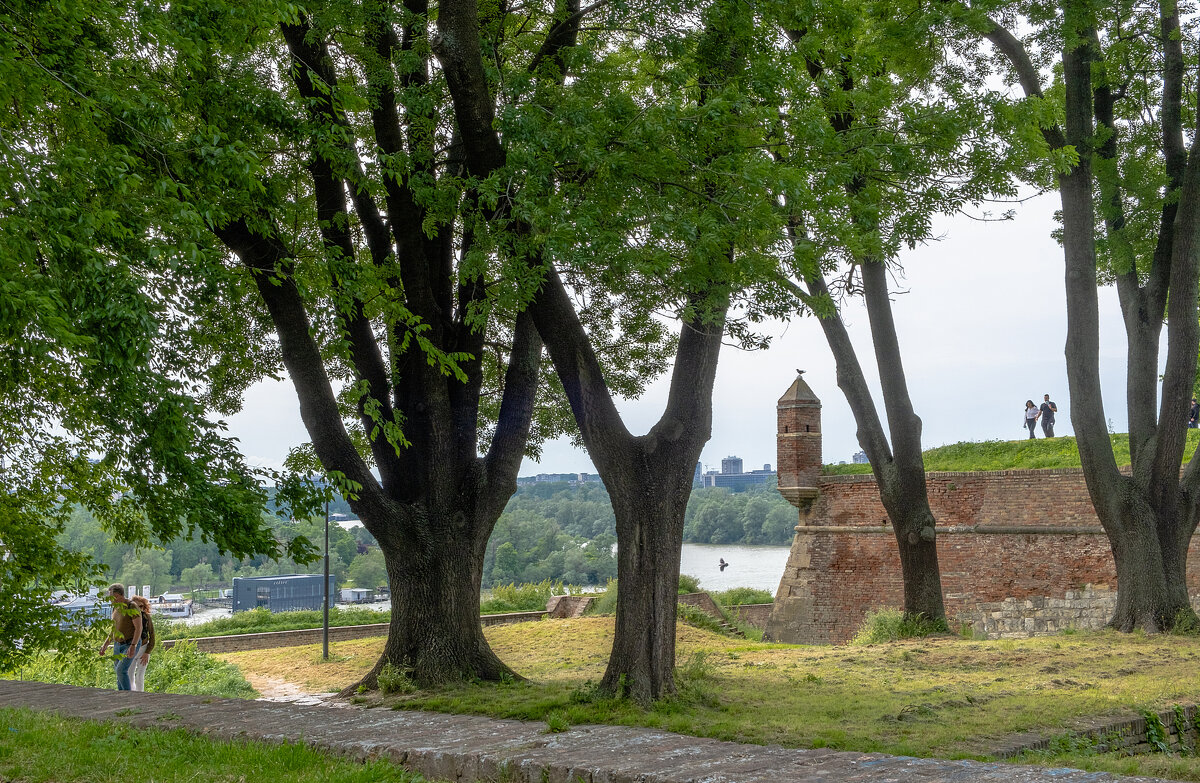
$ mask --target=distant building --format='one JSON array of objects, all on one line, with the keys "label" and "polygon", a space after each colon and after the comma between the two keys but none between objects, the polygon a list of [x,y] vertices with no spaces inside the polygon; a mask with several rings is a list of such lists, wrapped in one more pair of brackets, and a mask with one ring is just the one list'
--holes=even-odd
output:
[{"label": "distant building", "polygon": [[518,486],[526,486],[539,483],[552,482],[566,483],[575,486],[593,483],[602,483],[601,477],[597,474],[591,474],[586,472],[578,473],[541,473],[534,476],[518,477],[517,482]]},{"label": "distant building", "polygon": [[[290,575],[255,577],[234,577],[232,589],[232,612],[238,612],[264,607],[273,612],[322,609],[322,574],[295,574]],[[336,598],[333,574],[329,576],[328,593],[331,607]]]},{"label": "distant building", "polygon": [[702,463],[698,461],[696,464],[693,479],[693,488],[698,488],[704,486],[703,469]]},{"label": "distant building", "polygon": [[702,487],[722,487],[727,488],[732,492],[741,492],[754,485],[768,484],[776,482],[776,472],[772,470],[770,464],[764,464],[763,469],[747,472],[743,471],[743,460],[735,455],[722,459],[722,472],[710,471],[702,475]]},{"label": "distant building", "polygon": [[859,451],[852,456],[852,462],[855,464],[869,464],[869,460],[865,451]]}]

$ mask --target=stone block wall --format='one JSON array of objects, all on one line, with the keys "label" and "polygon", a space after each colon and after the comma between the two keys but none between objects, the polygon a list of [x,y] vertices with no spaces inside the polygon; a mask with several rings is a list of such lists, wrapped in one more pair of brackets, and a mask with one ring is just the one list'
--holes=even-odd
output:
[{"label": "stone block wall", "polygon": [[[1065,627],[1093,628],[1102,626],[1110,614],[1104,602],[1114,600],[1115,570],[1110,550],[1078,469],[927,473],[930,502],[937,522],[938,553],[948,616],[975,623],[978,630],[993,636],[1053,632]],[[816,500],[800,506],[799,526],[765,634],[775,641],[798,643],[841,643],[851,638],[869,609],[903,606],[903,591],[897,547],[872,475],[821,477]],[[1189,557],[1189,590],[1200,599],[1200,545],[1194,541]]]}]

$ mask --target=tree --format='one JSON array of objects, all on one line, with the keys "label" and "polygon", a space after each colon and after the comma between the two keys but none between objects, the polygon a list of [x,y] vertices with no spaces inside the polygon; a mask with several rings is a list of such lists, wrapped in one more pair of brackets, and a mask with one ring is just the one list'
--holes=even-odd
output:
[{"label": "tree", "polygon": [[[934,215],[956,212],[966,203],[1014,191],[1004,163],[1008,146],[991,128],[992,117],[982,108],[995,101],[986,91],[970,90],[972,70],[946,46],[947,28],[940,8],[906,4],[852,2],[790,5],[777,20],[781,30],[780,64],[790,75],[780,106],[778,162],[789,169],[784,192],[795,282],[787,282],[803,309],[816,314],[836,363],[838,383],[855,417],[858,441],[869,458],[883,504],[895,534],[903,579],[905,615],[945,620],[933,514],[929,504],[921,444],[922,421],[913,408],[892,311],[893,290],[887,278],[898,270],[899,250],[930,240]],[[886,430],[839,310],[837,298],[858,294],[866,305],[887,424]]]},{"label": "tree", "polygon": [[[775,263],[756,254],[764,245],[759,231],[770,231],[775,222],[755,209],[770,202],[761,189],[760,112],[744,91],[745,61],[754,45],[754,17],[749,5],[718,2],[700,9],[702,29],[687,46],[690,56],[677,63],[649,62],[645,69],[664,81],[672,80],[684,102],[665,111],[679,134],[640,142],[659,156],[642,162],[641,176],[621,183],[624,199],[638,204],[639,215],[664,215],[664,222],[648,230],[642,217],[620,234],[622,244],[636,244],[651,263],[619,268],[627,282],[618,292],[645,298],[645,276],[658,277],[655,307],[668,308],[681,324],[665,413],[645,436],[630,434],[617,411],[598,356],[558,270],[550,268],[531,310],[564,388],[583,439],[612,499],[617,529],[619,588],[613,649],[600,688],[645,702],[674,693],[676,596],[685,513],[696,462],[711,432],[711,395],[721,343],[728,330],[745,337],[743,325],[729,322],[730,309],[751,280]],[[660,96],[648,93],[644,110],[658,113]],[[655,252],[665,250],[670,262],[655,261]],[[604,243],[589,235],[590,253]],[[588,187],[602,187],[590,170]],[[618,290],[610,267],[608,291]],[[554,260],[569,263],[570,252]]]},{"label": "tree", "polygon": [[[963,12],[965,20],[992,45],[1004,74],[1023,89],[1025,130],[1044,158],[1037,184],[1054,184],[1060,193],[1068,326],[1065,354],[1072,404],[1071,415],[1088,490],[1115,557],[1118,586],[1117,607],[1109,625],[1122,630],[1162,631],[1196,622],[1186,586],[1186,560],[1200,501],[1200,463],[1193,457],[1183,464],[1189,401],[1196,374],[1198,344],[1197,299],[1200,277],[1197,230],[1200,225],[1200,156],[1194,72],[1189,77],[1187,63],[1197,61],[1194,19],[1175,3],[1103,3],[1069,0],[1051,14],[1038,2],[993,7],[994,19],[979,9]],[[1116,284],[1127,338],[1127,393],[1131,471],[1125,475],[1117,465],[1109,437],[1100,384],[1097,285],[1108,280]],[[995,19],[1020,18],[1029,30],[1022,39]],[[1167,347],[1159,397],[1159,344],[1165,322]],[[1044,90],[1044,68],[1053,65],[1053,83]]]},{"label": "tree", "polygon": [[374,589],[387,584],[387,574],[382,551],[377,547],[357,556],[350,563],[348,575],[356,587]]},{"label": "tree", "polygon": [[215,575],[211,565],[207,563],[201,563],[196,565],[182,570],[180,576],[180,582],[184,587],[195,588],[202,588],[212,584],[215,580]]},{"label": "tree", "polygon": [[[108,140],[130,150],[139,175],[165,195],[173,213],[155,216],[157,231],[170,236],[180,219],[209,231],[196,271],[210,281],[206,326],[228,399],[254,378],[287,369],[312,443],[291,462],[295,468],[323,472],[346,497],[385,555],[393,605],[388,641],[367,685],[386,662],[409,668],[422,686],[466,678],[499,679],[512,674],[487,646],[476,615],[487,535],[515,486],[515,474],[529,445],[570,425],[561,405],[534,405],[539,385],[553,392],[555,381],[541,366],[542,341],[523,307],[538,282],[529,262],[534,239],[520,221],[507,224],[509,180],[479,135],[494,133],[495,103],[518,116],[541,84],[563,85],[558,56],[571,43],[582,17],[563,4],[535,4],[520,17],[500,6],[477,9],[473,3],[316,3],[304,10],[263,0],[236,4],[151,3],[138,7],[139,42],[111,55],[110,76],[124,88],[113,100],[133,132],[108,127]],[[614,344],[605,361],[630,390],[659,356]],[[453,93],[466,79],[486,105],[467,107]],[[638,350],[644,341],[636,327],[620,335]],[[489,69],[484,70],[480,47],[487,44]],[[651,321],[640,331],[658,333]]]},{"label": "tree", "polygon": [[[60,614],[46,607],[50,592],[58,587],[82,591],[102,577],[100,565],[84,555],[65,551],[58,538],[74,508],[87,508],[122,545],[146,545],[190,532],[232,554],[276,554],[279,550],[261,516],[264,472],[251,469],[206,414],[205,402],[218,371],[207,359],[205,286],[180,269],[195,249],[196,232],[183,225],[168,233],[151,230],[148,223],[166,212],[151,183],[140,177],[128,149],[111,143],[108,133],[132,133],[118,105],[127,100],[120,79],[110,79],[111,55],[132,33],[133,18],[122,4],[45,4],[17,1],[0,8],[0,97],[6,108],[0,120],[0,334],[0,604],[0,669],[39,648],[70,643],[59,631]],[[303,541],[293,553],[306,554]]]},{"label": "tree", "polygon": [[171,551],[158,548],[144,548],[138,551],[131,551],[126,554],[121,571],[116,581],[139,590],[144,586],[149,585],[151,594],[161,594],[170,587],[171,568],[173,555]]}]

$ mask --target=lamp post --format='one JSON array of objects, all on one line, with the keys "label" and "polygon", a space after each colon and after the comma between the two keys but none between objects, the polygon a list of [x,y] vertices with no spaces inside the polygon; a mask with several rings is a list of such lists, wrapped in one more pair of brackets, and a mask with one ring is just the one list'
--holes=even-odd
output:
[{"label": "lamp post", "polygon": [[323,593],[324,597],[323,606],[323,660],[328,661],[329,657],[329,604],[330,600],[329,585],[330,568],[329,553],[329,500],[327,496],[325,503],[324,512],[324,558]]}]

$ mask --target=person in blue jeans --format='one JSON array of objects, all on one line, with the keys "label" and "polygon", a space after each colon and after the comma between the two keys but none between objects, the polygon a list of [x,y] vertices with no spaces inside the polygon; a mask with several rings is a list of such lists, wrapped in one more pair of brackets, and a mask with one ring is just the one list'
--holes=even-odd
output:
[{"label": "person in blue jeans", "polygon": [[1034,431],[1037,420],[1040,414],[1039,408],[1034,404],[1032,400],[1027,400],[1024,413],[1023,420],[1024,426],[1028,428],[1029,439],[1035,439]]},{"label": "person in blue jeans", "polygon": [[125,588],[119,584],[114,584],[109,587],[108,596],[113,605],[112,621],[114,626],[99,652],[104,656],[111,641],[113,645],[113,652],[116,657],[114,663],[118,690],[131,690],[131,681],[130,674],[138,653],[138,643],[141,637],[142,625],[141,612],[125,595]]}]

